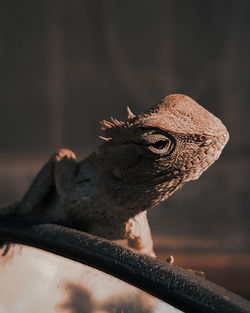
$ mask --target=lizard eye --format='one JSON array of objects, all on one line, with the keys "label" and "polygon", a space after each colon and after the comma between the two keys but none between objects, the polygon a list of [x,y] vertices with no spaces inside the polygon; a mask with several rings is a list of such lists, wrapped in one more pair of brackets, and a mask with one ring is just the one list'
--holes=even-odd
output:
[{"label": "lizard eye", "polygon": [[173,150],[174,146],[174,145],[171,140],[165,137],[163,140],[163,138],[158,140],[154,142],[152,142],[148,145],[148,149],[157,154],[162,155],[166,155],[170,153]]},{"label": "lizard eye", "polygon": [[150,151],[157,155],[161,156],[165,156],[169,154],[174,150],[175,146],[175,140],[171,135],[167,133],[159,132],[159,130],[151,129],[145,129],[141,128],[138,132],[138,139],[139,137],[138,144],[140,144],[146,146]]},{"label": "lizard eye", "polygon": [[157,149],[161,150],[165,148],[169,142],[168,140],[158,140],[160,141],[156,141],[153,145],[152,143],[151,146]]}]

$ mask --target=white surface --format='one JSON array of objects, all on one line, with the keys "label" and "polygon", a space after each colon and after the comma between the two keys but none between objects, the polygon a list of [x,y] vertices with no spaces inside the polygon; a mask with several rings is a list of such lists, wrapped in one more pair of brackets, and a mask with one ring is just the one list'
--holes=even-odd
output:
[{"label": "white surface", "polygon": [[47,312],[54,313],[176,313],[180,311],[159,300],[132,286],[113,277],[92,268],[70,260],[37,249],[18,245],[14,245],[5,257],[0,256],[0,313],[43,313]]}]

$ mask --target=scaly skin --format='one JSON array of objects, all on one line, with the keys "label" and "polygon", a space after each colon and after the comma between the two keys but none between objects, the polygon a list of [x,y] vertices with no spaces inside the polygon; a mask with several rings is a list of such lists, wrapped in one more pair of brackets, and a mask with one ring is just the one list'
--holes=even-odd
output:
[{"label": "scaly skin", "polygon": [[124,123],[111,118],[111,122],[102,121],[102,128],[105,132],[106,137],[101,137],[105,141],[98,150],[82,161],[77,164],[75,155],[72,151],[65,149],[60,150],[42,169],[21,202],[15,206],[14,214],[33,221],[53,222],[69,226],[101,236],[111,240],[127,239],[129,246],[154,256],[150,229],[147,221],[146,210],[166,199],[188,181],[197,179],[207,168],[217,160],[229,138],[228,132],[221,121],[187,96],[177,94],[165,97],[162,102],[146,112],[136,116],[128,109],[128,118]]}]

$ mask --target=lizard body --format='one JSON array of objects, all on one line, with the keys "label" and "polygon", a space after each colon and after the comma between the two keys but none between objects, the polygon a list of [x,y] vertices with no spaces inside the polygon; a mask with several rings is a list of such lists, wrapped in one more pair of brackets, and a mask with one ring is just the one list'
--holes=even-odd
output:
[{"label": "lizard body", "polygon": [[44,222],[53,222],[73,227],[112,240],[127,239],[129,246],[154,256],[150,229],[147,221],[146,210],[167,198],[187,182],[198,178],[219,156],[229,137],[227,130],[220,120],[210,113],[189,97],[176,94],[164,98],[161,103],[146,112],[136,116],[128,108],[128,119],[124,122],[111,118],[111,122],[105,121],[101,122],[106,137],[101,137],[105,141],[99,148],[85,159],[78,163],[72,150],[62,149],[53,156],[41,170],[22,200],[14,206],[14,215],[20,215],[28,220],[38,220]]}]

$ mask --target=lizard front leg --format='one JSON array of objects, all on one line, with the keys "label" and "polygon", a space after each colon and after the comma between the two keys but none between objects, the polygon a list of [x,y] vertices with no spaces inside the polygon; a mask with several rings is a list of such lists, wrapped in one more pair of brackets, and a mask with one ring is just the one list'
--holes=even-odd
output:
[{"label": "lizard front leg", "polygon": [[[53,192],[53,190],[57,192],[60,196],[64,196],[68,194],[74,187],[74,179],[77,167],[76,158],[75,154],[71,151],[67,149],[60,149],[57,153],[52,156],[49,160],[42,168],[37,175],[26,193],[20,202],[17,202],[3,210],[5,211],[0,213],[6,215],[24,215],[29,217],[27,218],[33,219],[36,214],[39,210],[43,211],[43,204],[46,200],[49,201],[49,198]],[[4,242],[0,242],[0,249],[6,246],[2,255],[7,254],[10,244]]]},{"label": "lizard front leg", "polygon": [[52,156],[49,160],[42,168],[35,178],[33,182],[28,190],[20,202],[15,205],[14,214],[21,215],[28,214],[35,210],[39,209],[49,196],[55,188],[58,194],[63,195],[71,190],[73,183],[73,178],[75,174],[76,170],[75,154],[71,151],[67,149],[60,149],[57,153]]},{"label": "lizard front leg", "polygon": [[129,220],[127,224],[128,242],[128,246],[153,257],[157,257],[153,249],[153,243],[150,228],[148,222],[147,216],[147,212],[143,211],[134,217],[130,219]]},{"label": "lizard front leg", "polygon": [[55,157],[55,172],[54,174],[55,178],[55,182],[57,193],[63,198],[67,197],[74,189],[75,185],[75,178],[77,170],[76,156],[75,155],[71,150],[66,149],[63,149],[59,150]]},{"label": "lizard front leg", "polygon": [[30,213],[38,208],[43,202],[54,187],[54,163],[55,155],[53,155],[45,165],[44,165],[35,178],[28,190],[23,197],[21,201],[14,204],[14,209],[12,209],[12,212],[17,215],[24,215]]}]

